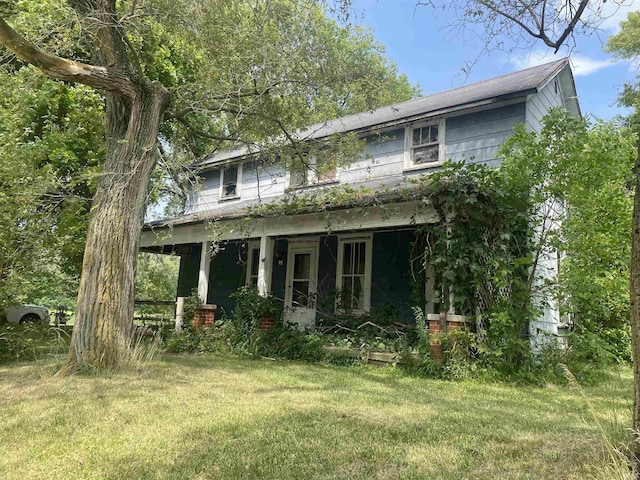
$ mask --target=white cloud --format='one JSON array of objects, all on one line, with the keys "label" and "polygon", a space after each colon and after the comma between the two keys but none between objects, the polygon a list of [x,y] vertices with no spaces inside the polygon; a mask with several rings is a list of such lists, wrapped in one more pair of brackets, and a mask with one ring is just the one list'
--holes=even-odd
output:
[{"label": "white cloud", "polygon": [[[559,54],[554,55],[548,50],[535,50],[530,53],[518,56],[514,56],[509,60],[518,70],[540,65],[546,63],[562,58],[565,55]],[[612,62],[608,60],[597,60],[581,55],[575,54],[571,56],[571,63],[573,70],[575,76],[586,76],[608,67],[612,65]]]},{"label": "white cloud", "polygon": [[572,55],[571,58],[571,62],[575,77],[576,76],[586,76],[613,65],[612,61],[604,60],[596,60],[585,57],[581,55]]}]

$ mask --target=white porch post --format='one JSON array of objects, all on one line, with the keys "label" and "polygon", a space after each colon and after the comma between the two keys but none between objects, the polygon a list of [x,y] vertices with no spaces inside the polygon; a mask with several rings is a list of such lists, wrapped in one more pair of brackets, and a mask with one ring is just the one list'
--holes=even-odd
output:
[{"label": "white porch post", "polygon": [[258,291],[261,296],[265,296],[269,294],[271,287],[272,266],[275,244],[275,239],[264,234],[260,239],[260,250],[258,272],[258,279],[257,283]]},{"label": "white porch post", "polygon": [[185,297],[177,297],[176,302],[176,310],[175,327],[175,331],[179,333],[182,331],[183,322],[184,314],[184,303]]},{"label": "white porch post", "polygon": [[211,258],[210,252],[211,250],[211,242],[209,241],[202,242],[202,247],[199,270],[198,283],[198,295],[203,303],[207,302],[208,289],[209,283],[209,274]]}]

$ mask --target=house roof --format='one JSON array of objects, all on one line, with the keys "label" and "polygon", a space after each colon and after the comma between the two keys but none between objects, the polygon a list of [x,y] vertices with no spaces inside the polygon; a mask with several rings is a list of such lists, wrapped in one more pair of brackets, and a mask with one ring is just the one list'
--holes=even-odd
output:
[{"label": "house roof", "polygon": [[[366,131],[377,127],[379,128],[442,115],[460,110],[487,105],[536,93],[554,76],[565,68],[569,70],[569,58],[564,58],[559,60],[450,90],[417,98],[413,100],[379,108],[371,111],[347,116],[317,124],[297,133],[296,137],[301,140],[310,139],[320,139],[338,133]],[[194,166],[204,167],[226,162],[233,159],[245,156],[250,153],[245,147],[234,150],[215,153],[198,162]]]}]

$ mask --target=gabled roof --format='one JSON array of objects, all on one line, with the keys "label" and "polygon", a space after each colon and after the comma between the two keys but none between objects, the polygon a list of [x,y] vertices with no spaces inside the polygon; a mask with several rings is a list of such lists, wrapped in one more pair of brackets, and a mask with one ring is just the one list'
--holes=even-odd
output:
[{"label": "gabled roof", "polygon": [[[305,130],[299,132],[295,135],[299,140],[312,139],[320,139],[338,133],[367,131],[376,128],[381,128],[442,115],[458,111],[527,96],[538,92],[552,78],[566,68],[569,73],[571,87],[575,90],[569,66],[569,57],[559,60],[450,90],[422,97],[401,103],[383,107],[367,112],[347,116],[314,125]],[[218,152],[196,163],[195,166],[208,166],[244,156],[249,153],[245,147],[230,151]]]}]

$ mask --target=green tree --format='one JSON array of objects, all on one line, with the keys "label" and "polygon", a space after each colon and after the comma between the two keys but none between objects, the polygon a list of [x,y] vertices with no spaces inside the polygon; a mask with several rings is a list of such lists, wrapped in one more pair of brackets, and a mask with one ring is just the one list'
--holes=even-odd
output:
[{"label": "green tree", "polygon": [[[636,440],[634,444],[634,452],[637,458],[640,458],[640,137],[638,138],[635,166],[635,192],[632,223],[630,302],[630,315],[632,348],[634,359],[634,382],[635,386],[633,418],[633,429]],[[607,47],[610,51],[620,58],[637,61],[640,57],[640,16],[637,11],[628,14],[627,21],[621,22],[621,31],[608,40]],[[630,119],[636,133],[640,128],[640,88],[637,84],[626,86],[621,96],[622,103],[635,108],[635,112]]]},{"label": "green tree", "polygon": [[[484,34],[483,51],[489,51],[495,48],[511,51],[519,47],[542,43],[556,52],[564,45],[571,46],[576,43],[575,32],[594,33],[605,19],[603,6],[606,2],[583,0],[568,0],[564,2],[554,2],[547,0],[477,0],[430,2],[418,0],[416,3],[452,9],[457,16],[457,21],[452,22],[452,28]],[[630,279],[630,323],[634,369],[635,392],[634,397],[633,429],[635,433],[634,452],[640,459],[640,272],[640,142],[636,161],[635,192],[632,221]],[[624,41],[624,47],[619,49],[614,39],[610,49],[624,58],[637,58],[637,50],[630,48],[634,42]],[[636,88],[627,88],[623,96],[629,104],[638,105]],[[627,23],[623,30],[631,31],[636,29],[634,25]],[[614,0],[613,4],[619,6],[625,3],[620,0]],[[622,39],[627,37],[619,35],[613,36]],[[465,68],[471,68],[472,63]],[[630,39],[636,35],[629,35]]]},{"label": "green tree", "polygon": [[544,242],[563,254],[559,282],[555,287],[564,310],[573,314],[577,331],[597,333],[620,360],[629,360],[629,265],[631,245],[630,238],[633,195],[630,187],[632,166],[635,159],[635,136],[632,131],[614,123],[599,122],[594,125],[583,119],[573,117],[559,108],[545,116],[540,134],[520,128],[507,141],[501,150],[504,157],[503,167],[513,178],[524,177],[539,206],[556,200],[560,208],[550,213],[555,226]]},{"label": "green tree", "polygon": [[[371,43],[370,35],[361,30],[339,26],[325,16],[323,1],[258,0],[252,3],[238,0],[197,1],[137,0],[71,0],[67,3],[48,0],[42,8],[34,2],[18,2],[0,15],[0,42],[22,62],[34,65],[48,75],[64,82],[84,84],[104,95],[105,158],[92,204],[77,305],[76,321],[67,369],[116,366],[122,359],[131,334],[137,247],[149,190],[149,181],[158,159],[157,151],[169,143],[174,152],[187,151],[200,155],[242,144],[251,150],[271,144],[296,143],[292,132],[319,119],[409,98],[416,93],[384,58],[380,47]],[[56,7],[58,22],[37,36],[28,27],[40,30],[38,19],[48,7]],[[30,36],[31,42],[9,26],[5,19]]]}]

